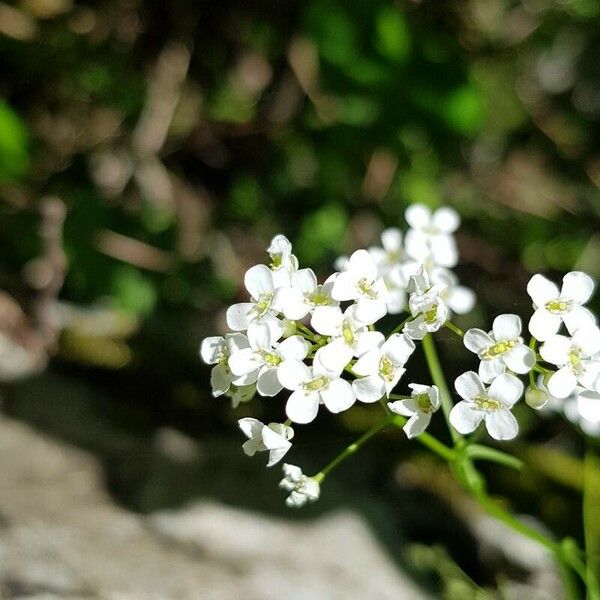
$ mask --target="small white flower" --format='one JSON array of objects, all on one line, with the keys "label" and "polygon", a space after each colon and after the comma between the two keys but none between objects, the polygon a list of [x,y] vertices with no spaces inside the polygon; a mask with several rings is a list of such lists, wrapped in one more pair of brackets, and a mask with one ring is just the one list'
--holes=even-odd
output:
[{"label": "small white flower", "polygon": [[286,415],[294,422],[304,424],[312,422],[317,416],[320,402],[324,404],[328,410],[335,414],[348,409],[355,403],[355,397],[350,383],[340,377],[341,371],[331,371],[324,366],[321,360],[320,349],[316,354],[311,368],[299,360],[287,360],[280,365],[278,371],[278,377],[282,386],[293,392],[286,403]]},{"label": "small white flower", "polygon": [[400,415],[410,417],[403,428],[408,438],[412,438],[419,435],[425,431],[431,420],[432,414],[438,410],[440,406],[439,393],[437,386],[430,386],[418,384],[408,384],[411,389],[411,398],[388,403],[389,409],[393,412]]},{"label": "small white flower", "polygon": [[415,318],[404,325],[403,332],[412,339],[421,340],[426,334],[439,330],[447,320],[449,316],[449,310],[441,296],[445,289],[444,285],[439,283],[432,284],[425,270],[421,267],[418,272],[409,279],[408,289],[411,293],[409,301],[410,312]]},{"label": "small white flower", "polygon": [[400,263],[404,257],[403,236],[402,232],[397,228],[388,228],[382,232],[381,237],[382,247],[375,246],[370,247],[368,251],[378,268],[381,275],[385,275],[389,269]]},{"label": "small white flower", "polygon": [[318,312],[322,307],[337,306],[340,304],[331,297],[335,275],[330,276],[323,285],[318,285],[316,276],[312,270],[307,268],[299,270],[291,275],[291,284],[283,288],[278,291],[278,302],[285,317],[292,320],[298,320],[304,318],[307,314]]},{"label": "small white flower", "polygon": [[277,317],[276,289],[273,279],[273,273],[266,265],[255,265],[247,271],[244,278],[245,286],[251,297],[251,302],[234,304],[227,309],[226,317],[229,328],[235,331],[246,331],[251,322],[264,322],[276,332],[282,329],[281,323]]},{"label": "small white flower", "polygon": [[429,266],[437,265],[452,268],[458,263],[458,252],[453,234],[460,224],[460,217],[452,208],[446,207],[439,208],[432,214],[430,209],[422,204],[413,204],[407,208],[405,215],[407,221],[411,228],[406,234],[405,247],[407,254],[414,259]]},{"label": "small white flower", "polygon": [[269,327],[263,323],[250,323],[247,334],[250,347],[236,350],[229,358],[229,368],[235,377],[246,377],[245,383],[257,383],[257,391],[263,396],[274,396],[280,392],[282,387],[278,379],[277,373],[280,366],[285,360],[304,360],[310,349],[310,344],[303,338],[297,335],[291,336],[279,343]]},{"label": "small white flower", "polygon": [[499,375],[487,389],[476,373],[469,371],[459,376],[455,382],[455,388],[457,392],[463,399],[452,408],[449,418],[451,424],[460,434],[468,434],[474,431],[484,419],[488,434],[496,440],[507,440],[512,439],[518,434],[518,424],[510,410],[523,394],[523,383],[514,376],[506,373]]},{"label": "small white flower", "polygon": [[467,349],[477,354],[481,361],[479,368],[479,375],[484,383],[490,383],[499,375],[505,372],[506,368],[516,373],[523,374],[527,373],[534,367],[536,360],[535,352],[524,344],[521,335],[522,325],[521,320],[517,315],[509,314],[496,316],[493,323],[492,331],[488,333],[476,328],[469,329],[465,334],[463,340]]},{"label": "small white flower", "polygon": [[292,253],[292,245],[288,239],[282,234],[278,234],[272,240],[267,250],[271,259],[270,268],[273,274],[273,282],[276,289],[289,285],[291,275],[298,270],[298,260]]},{"label": "small white flower", "polygon": [[577,329],[595,324],[595,319],[592,313],[582,306],[592,297],[594,289],[594,282],[589,276],[582,272],[573,271],[564,276],[562,288],[559,293],[558,286],[543,276],[538,274],[532,277],[527,286],[527,291],[532,299],[535,311],[529,323],[529,330],[534,337],[541,341],[545,341],[558,331],[563,321],[570,333],[574,333]]},{"label": "small white flower", "polygon": [[404,366],[415,349],[414,342],[402,334],[395,333],[391,335],[380,347],[374,348],[358,359],[352,369],[355,374],[359,376],[352,384],[354,392],[359,400],[367,403],[376,402],[385,395],[389,395],[405,371]]},{"label": "small white flower", "polygon": [[431,272],[430,276],[432,283],[441,286],[440,297],[452,312],[459,315],[463,315],[469,313],[475,305],[476,301],[476,295],[470,288],[460,285],[457,276],[449,269],[442,267],[435,267]]},{"label": "small white flower", "polygon": [[292,428],[284,424],[276,423],[270,423],[267,425],[256,419],[248,417],[238,420],[238,425],[248,439],[242,446],[246,455],[253,456],[256,452],[265,451],[269,451],[269,459],[266,467],[270,467],[279,462],[292,446],[289,440],[293,438],[294,432]]},{"label": "small white flower", "polygon": [[369,331],[368,326],[356,319],[356,305],[351,305],[343,314],[339,307],[325,307],[313,315],[312,325],[318,333],[331,338],[327,344],[320,349],[320,359],[325,367],[333,371],[341,371],[350,362],[353,357],[359,357],[385,341],[382,333],[375,331]]},{"label": "small white flower", "polygon": [[320,486],[317,480],[303,474],[301,468],[295,465],[284,463],[283,468],[284,477],[280,482],[279,487],[291,493],[286,500],[287,507],[294,507],[298,508],[303,506],[308,502],[313,502],[319,499],[320,493]]},{"label": "small white flower", "polygon": [[548,388],[551,394],[558,398],[566,398],[574,391],[578,383],[585,388],[594,391],[600,376],[600,362],[591,359],[600,349],[600,330],[594,326],[588,326],[576,331],[572,338],[558,334],[551,337],[539,348],[542,359],[560,368],[548,379]]},{"label": "small white flower", "polygon": [[342,301],[354,300],[358,303],[356,316],[364,323],[371,324],[384,316],[387,311],[385,301],[386,287],[383,278],[379,276],[377,267],[372,258],[366,250],[356,250],[349,259],[346,270],[338,274],[333,284],[332,296],[335,300]]},{"label": "small white flower", "polygon": [[215,365],[211,372],[211,378],[212,396],[218,397],[228,392],[232,384],[239,386],[246,385],[252,383],[251,378],[243,376],[236,376],[231,372],[228,362],[229,358],[232,354],[249,347],[249,341],[245,335],[238,333],[227,334],[225,337],[217,336],[207,337],[201,342],[200,353],[202,359],[206,364]]}]

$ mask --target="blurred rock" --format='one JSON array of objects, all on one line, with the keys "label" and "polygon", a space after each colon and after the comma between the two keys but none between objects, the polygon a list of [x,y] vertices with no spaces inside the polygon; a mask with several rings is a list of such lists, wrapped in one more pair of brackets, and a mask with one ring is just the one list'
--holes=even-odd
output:
[{"label": "blurred rock", "polygon": [[303,523],[271,518],[208,501],[199,501],[188,508],[159,512],[144,518],[116,506],[104,490],[101,469],[90,455],[50,439],[13,420],[4,417],[0,422],[0,471],[3,475],[0,487],[0,598],[87,598],[130,599],[275,600],[398,599],[418,600],[425,597],[400,573],[359,517],[347,511]]}]

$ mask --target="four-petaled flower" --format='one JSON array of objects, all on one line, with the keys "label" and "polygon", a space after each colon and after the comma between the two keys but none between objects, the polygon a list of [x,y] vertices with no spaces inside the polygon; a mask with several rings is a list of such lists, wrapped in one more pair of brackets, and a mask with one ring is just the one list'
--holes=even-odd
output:
[{"label": "four-petaled flower", "polygon": [[409,398],[388,403],[389,409],[394,413],[404,416],[410,417],[403,428],[408,438],[412,438],[417,436],[424,432],[431,420],[432,414],[438,410],[440,406],[439,393],[437,386],[431,386],[419,384],[408,384],[411,389],[411,397]]},{"label": "four-petaled flower", "polygon": [[574,271],[564,275],[562,288],[559,293],[557,285],[538,273],[530,279],[526,289],[532,299],[535,311],[529,322],[529,330],[534,337],[541,341],[545,341],[558,332],[562,321],[572,335],[577,329],[595,324],[595,319],[592,313],[583,306],[590,298],[594,289],[594,282],[589,276],[582,272]]},{"label": "four-petaled flower", "polygon": [[451,424],[460,434],[468,434],[474,431],[483,420],[490,436],[498,440],[507,440],[512,439],[518,434],[518,424],[510,410],[523,394],[523,383],[513,375],[505,373],[500,375],[486,388],[477,374],[472,370],[459,376],[455,381],[455,388],[457,392],[463,399],[452,408],[449,418]]},{"label": "four-petaled flower", "polygon": [[267,250],[271,260],[270,264],[270,268],[272,272],[274,285],[276,289],[289,285],[291,275],[298,270],[298,261],[295,255],[292,254],[292,245],[288,239],[282,234],[278,234],[272,240]]},{"label": "four-petaled flower", "polygon": [[516,315],[510,314],[498,315],[494,320],[491,333],[487,333],[480,329],[474,328],[468,330],[463,337],[464,344],[470,351],[476,353],[480,357],[479,375],[483,382],[490,383],[499,375],[505,372],[506,368],[518,374],[524,374],[529,372],[535,364],[536,360],[535,352],[524,344],[521,335],[522,324],[520,318]]},{"label": "four-petaled flower", "polygon": [[356,396],[360,401],[368,403],[375,402],[391,392],[405,371],[404,366],[415,349],[414,342],[402,334],[397,333],[392,335],[380,346],[371,350],[357,360],[351,370],[360,377],[353,381],[352,387]]},{"label": "four-petaled flower", "polygon": [[269,451],[269,459],[266,467],[270,467],[279,462],[292,446],[290,441],[294,434],[293,429],[285,424],[275,423],[270,423],[267,425],[256,419],[248,417],[238,420],[238,425],[248,439],[242,446],[246,455],[253,456],[256,452],[265,451]]},{"label": "four-petaled flower", "polygon": [[231,355],[241,350],[249,347],[249,342],[246,336],[240,333],[230,333],[224,337],[220,336],[213,336],[205,338],[201,343],[200,352],[201,357],[204,362],[209,365],[215,365],[211,372],[211,378],[212,396],[218,397],[223,395],[230,390],[231,385],[241,386],[253,383],[250,378],[243,376],[235,376],[231,371],[228,362]]},{"label": "four-petaled flower", "polygon": [[421,340],[427,333],[431,333],[440,329],[449,317],[449,310],[442,298],[442,294],[446,288],[443,283],[432,283],[426,271],[421,266],[416,274],[410,277],[408,288],[410,293],[409,308],[414,319],[410,320],[404,327],[403,332],[412,339]]},{"label": "four-petaled flower", "polygon": [[308,502],[313,502],[319,499],[320,493],[320,486],[318,481],[314,478],[304,475],[301,468],[295,465],[284,463],[283,468],[284,477],[278,486],[290,493],[286,500],[286,506],[298,508],[303,506]]}]

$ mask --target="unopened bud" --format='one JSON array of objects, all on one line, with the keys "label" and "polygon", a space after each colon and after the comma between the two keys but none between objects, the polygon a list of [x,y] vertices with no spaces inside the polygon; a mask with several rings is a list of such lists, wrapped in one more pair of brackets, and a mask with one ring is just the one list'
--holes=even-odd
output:
[{"label": "unopened bud", "polygon": [[543,408],[549,400],[549,396],[546,392],[542,390],[537,388],[533,388],[529,387],[526,392],[525,396],[525,400],[528,406],[536,410]]}]

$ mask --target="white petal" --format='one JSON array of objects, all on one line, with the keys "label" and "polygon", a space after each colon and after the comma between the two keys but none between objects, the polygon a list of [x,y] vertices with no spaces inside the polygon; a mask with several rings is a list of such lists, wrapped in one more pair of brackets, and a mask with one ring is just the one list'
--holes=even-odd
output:
[{"label": "white petal", "polygon": [[238,351],[229,357],[228,364],[234,376],[240,377],[254,371],[262,366],[264,361],[260,355],[250,348]]},{"label": "white petal", "polygon": [[250,346],[248,338],[244,334],[238,333],[230,333],[225,335],[225,341],[229,350],[229,353],[232,354],[242,349],[249,348]]},{"label": "white petal", "polygon": [[494,341],[489,334],[480,329],[475,328],[471,328],[464,333],[463,342],[466,348],[472,352],[478,354],[485,349],[494,344]]},{"label": "white petal", "polygon": [[315,354],[312,367],[313,372],[313,376],[317,377],[323,375],[329,378],[335,378],[340,376],[344,367],[334,369],[327,366],[323,363],[323,348],[319,348]]},{"label": "white petal", "polygon": [[382,244],[385,249],[387,253],[397,253],[401,252],[402,248],[403,235],[400,229],[396,228],[388,228],[382,232],[381,237]]},{"label": "white petal", "polygon": [[481,360],[478,371],[479,376],[484,383],[488,384],[492,382],[495,378],[504,373],[506,369],[505,364],[500,358]]},{"label": "white petal", "polygon": [[478,375],[472,371],[468,371],[456,378],[454,385],[457,392],[464,400],[471,400],[478,396],[483,395],[485,391],[484,387]]},{"label": "white petal", "polygon": [[387,314],[387,307],[384,301],[362,297],[358,299],[356,310],[356,318],[366,324],[372,324]]},{"label": "white petal", "polygon": [[587,360],[582,363],[583,368],[581,372],[578,376],[578,381],[580,385],[589,390],[593,390],[600,391],[600,361],[592,360]]},{"label": "white petal", "polygon": [[251,348],[255,350],[266,349],[270,349],[272,346],[274,341],[271,334],[270,328],[265,323],[259,322],[254,322],[249,325],[247,335]]},{"label": "white petal", "polygon": [[413,341],[404,334],[395,333],[391,335],[381,348],[381,351],[391,357],[396,364],[401,366],[405,365],[409,358],[415,350],[415,345]]},{"label": "white petal", "polygon": [[315,311],[311,320],[312,327],[320,334],[328,336],[335,336],[340,334],[340,328],[343,318],[342,312],[340,308],[336,306],[326,306],[324,307],[320,307],[318,311]]},{"label": "white petal", "polygon": [[515,438],[518,432],[518,424],[513,414],[506,408],[501,408],[486,415],[485,420],[486,429],[491,437],[497,440],[509,440]]},{"label": "white petal", "polygon": [[493,327],[492,327],[495,338],[497,341],[508,340],[514,340],[520,337],[522,327],[521,320],[517,315],[511,314],[504,314],[496,317],[493,322]]},{"label": "white petal", "polygon": [[449,207],[442,207],[433,212],[432,223],[433,226],[443,233],[450,234],[457,230],[460,224],[460,217],[456,211]]},{"label": "white petal", "polygon": [[333,299],[340,301],[344,301],[353,300],[359,297],[360,293],[356,285],[357,280],[353,273],[349,271],[345,271],[338,274],[333,284],[331,294]]},{"label": "white petal", "polygon": [[277,370],[278,378],[283,387],[290,390],[295,390],[303,383],[309,380],[311,376],[311,371],[305,364],[300,361],[294,360],[286,360],[280,364]]},{"label": "white petal", "polygon": [[409,419],[403,428],[408,438],[413,438],[423,433],[429,424],[431,420],[431,413],[417,413]]},{"label": "white petal", "polygon": [[251,321],[252,321],[251,312],[255,305],[251,303],[238,303],[229,307],[226,313],[226,320],[229,328],[235,331],[243,331],[247,329]]},{"label": "white petal", "polygon": [[218,397],[224,394],[229,390],[231,383],[231,373],[225,364],[218,364],[211,370],[211,380],[212,394],[214,397]]},{"label": "white petal", "polygon": [[275,289],[273,284],[272,273],[270,269],[265,265],[255,265],[248,270],[245,275],[244,280],[246,288],[253,299],[258,299],[262,294],[269,293],[273,293]]},{"label": "white petal", "polygon": [[406,323],[403,329],[404,334],[411,339],[416,340],[422,340],[427,333],[426,329],[424,325],[424,317],[421,315],[416,318]]},{"label": "white petal", "polygon": [[244,434],[249,438],[259,436],[264,425],[262,422],[253,418],[247,417],[238,420],[238,425]]},{"label": "white petal", "polygon": [[535,352],[523,344],[517,344],[503,356],[503,360],[511,371],[520,374],[526,374],[532,369],[536,362]]},{"label": "white petal", "polygon": [[300,320],[310,312],[310,306],[306,303],[305,298],[301,290],[295,287],[284,287],[277,290],[272,306],[281,313],[288,319],[295,320]]},{"label": "white petal", "polygon": [[560,366],[567,364],[569,360],[569,353],[572,347],[572,342],[568,337],[561,335],[554,335],[540,346],[540,354],[544,361]]},{"label": "white petal", "polygon": [[260,395],[267,397],[272,397],[278,394],[283,388],[278,378],[278,369],[273,367],[274,368],[266,368],[260,371],[257,382],[257,390]]},{"label": "white petal", "polygon": [[270,450],[269,455],[269,459],[267,463],[267,467],[273,466],[279,462],[291,448],[291,444],[288,440],[283,446]]},{"label": "white petal", "polygon": [[261,429],[261,435],[262,441],[266,449],[271,450],[278,448],[289,448],[290,443],[280,432],[276,431],[270,426],[263,426]]},{"label": "white petal", "polygon": [[292,245],[288,238],[282,234],[278,234],[273,237],[266,251],[272,256],[273,255],[280,254],[284,256],[290,256],[292,249]]},{"label": "white petal", "polygon": [[512,407],[522,396],[524,389],[523,383],[518,378],[513,375],[505,373],[506,374],[499,375],[491,384],[488,390],[489,397],[500,401],[505,407]]},{"label": "white petal", "polygon": [[290,360],[294,359],[300,361],[305,359],[310,349],[310,344],[302,337],[298,335],[294,335],[282,341],[277,347],[277,353],[285,360]]},{"label": "white petal", "polygon": [[249,439],[243,443],[242,448],[244,452],[247,456],[254,456],[255,452],[261,451],[265,449],[260,438],[261,437],[254,437]]},{"label": "white petal", "polygon": [[304,294],[310,294],[317,290],[317,278],[313,270],[309,268],[305,268],[293,273],[292,280],[293,287],[297,288]]},{"label": "white petal", "polygon": [[405,218],[410,227],[414,229],[422,229],[428,227],[431,222],[431,212],[428,207],[420,203],[416,203],[407,207],[405,214]]},{"label": "white petal", "polygon": [[337,372],[341,372],[344,368],[351,360],[353,356],[353,350],[346,344],[342,338],[336,338],[331,342],[322,347],[319,351],[320,353],[320,360],[327,370]]},{"label": "white petal", "polygon": [[457,265],[458,259],[458,250],[454,238],[451,236],[443,234],[432,236],[431,243],[431,251],[434,261],[441,266],[451,268]]},{"label": "white petal", "polygon": [[582,272],[574,271],[565,275],[563,279],[563,283],[560,297],[574,301],[579,304],[584,304],[589,300],[593,293],[594,289],[594,282],[591,277]]},{"label": "white petal", "polygon": [[600,422],[600,394],[587,390],[579,394],[577,401],[577,406],[579,414],[585,419],[594,422]]},{"label": "white petal", "polygon": [[578,329],[592,327],[596,326],[596,320],[594,314],[586,308],[575,304],[570,311],[561,316],[570,334],[574,334]]},{"label": "white petal", "polygon": [[352,384],[352,388],[356,396],[361,402],[370,403],[376,402],[385,395],[386,391],[383,379],[376,374],[354,380]]},{"label": "white petal", "polygon": [[316,393],[307,394],[300,390],[292,393],[287,402],[286,407],[286,414],[290,420],[296,423],[304,424],[312,422],[317,416],[319,405],[319,395]]},{"label": "white petal", "polygon": [[485,413],[476,409],[475,405],[471,402],[461,401],[454,406],[451,411],[449,416],[449,420],[452,426],[461,434],[468,434],[474,431],[478,426],[483,418]]},{"label": "white petal", "polygon": [[404,416],[409,417],[414,415],[417,411],[410,408],[407,404],[408,400],[400,400],[393,402],[388,402],[387,405],[391,412]]},{"label": "white petal", "polygon": [[536,307],[543,307],[548,301],[559,298],[559,291],[556,285],[545,277],[539,274],[535,274],[528,283],[527,288],[528,293]]},{"label": "white petal", "polygon": [[600,330],[595,326],[591,326],[578,329],[573,335],[572,340],[574,345],[582,350],[582,355],[585,357],[591,357],[600,351]]},{"label": "white petal", "polygon": [[406,234],[405,239],[405,249],[408,255],[416,261],[422,262],[429,257],[431,253],[429,245],[429,236],[411,228]]},{"label": "white petal", "polygon": [[381,351],[378,347],[366,353],[361,357],[357,361],[352,368],[353,372],[360,376],[365,376],[375,374],[378,372],[380,362],[382,355]]},{"label": "white petal", "polygon": [[457,286],[449,289],[445,297],[445,301],[449,308],[455,313],[459,315],[463,315],[468,313],[472,310],[476,303],[476,296],[472,289],[462,286]]},{"label": "white petal", "polygon": [[212,336],[204,339],[201,344],[200,355],[203,361],[207,364],[214,364],[218,362],[221,356],[225,343],[224,337],[218,336]]},{"label": "white petal", "polygon": [[339,413],[348,409],[354,404],[356,398],[351,385],[348,381],[341,379],[335,379],[330,382],[329,386],[320,392],[321,398],[329,411],[333,413]]},{"label": "white petal", "polygon": [[568,367],[563,367],[551,376],[548,382],[548,389],[551,395],[557,398],[567,398],[575,390],[577,383],[576,377]]},{"label": "white petal", "polygon": [[356,251],[351,255],[347,269],[347,270],[352,272],[356,280],[364,278],[369,282],[371,282],[377,278],[377,267],[373,259],[366,250],[361,249]]},{"label": "white petal", "polygon": [[544,307],[536,309],[529,322],[529,330],[533,337],[540,341],[545,341],[553,335],[556,334],[560,327],[561,323],[561,317],[558,315],[550,313]]},{"label": "white petal", "polygon": [[356,334],[356,342],[354,350],[354,355],[358,357],[375,348],[379,348],[385,340],[384,336],[381,332],[375,331],[363,331]]}]

